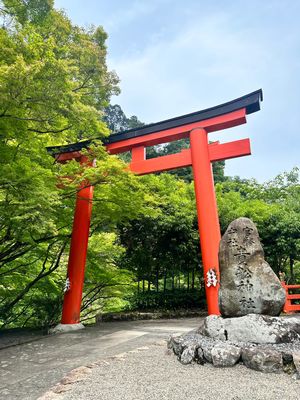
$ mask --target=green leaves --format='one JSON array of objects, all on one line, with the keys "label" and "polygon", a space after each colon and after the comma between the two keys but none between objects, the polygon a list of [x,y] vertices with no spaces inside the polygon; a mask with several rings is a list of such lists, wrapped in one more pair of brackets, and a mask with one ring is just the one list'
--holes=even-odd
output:
[{"label": "green leaves", "polygon": [[3,0],[4,10],[10,15],[14,16],[15,19],[22,25],[28,22],[33,24],[37,24],[42,23],[44,19],[48,16],[54,4],[54,0]]},{"label": "green leaves", "polygon": [[217,185],[217,195],[221,226],[223,231],[227,228],[228,224],[234,219],[241,216],[245,216],[250,218],[257,224],[259,232],[263,242],[265,252],[268,260],[275,272],[285,271],[290,280],[294,281],[298,272],[294,268],[300,258],[300,191],[299,170],[296,168],[290,172],[279,175],[275,179],[264,184],[259,184],[254,181],[231,180]]},{"label": "green leaves", "polygon": [[150,192],[156,196],[158,209],[156,213],[143,215],[127,224],[120,227],[121,242],[127,250],[120,265],[135,272],[137,280],[146,279],[157,286],[157,280],[181,271],[186,272],[198,267],[200,262],[199,241],[196,219],[196,211],[193,187],[169,174],[162,174],[158,176],[144,176],[143,180]]},{"label": "green leaves", "polygon": [[[108,71],[106,64],[106,34],[102,27],[83,29],[73,25],[64,14],[53,9],[53,1],[7,1],[2,2],[1,12],[11,19],[8,27],[4,24],[0,31],[1,54],[0,59],[0,277],[1,282],[0,319],[5,326],[14,325],[46,323],[48,310],[41,311],[39,318],[33,307],[39,300],[46,306],[42,299],[45,291],[53,294],[50,301],[61,302],[65,276],[68,251],[66,245],[70,239],[76,193],[82,184],[89,182],[95,185],[95,198],[92,234],[114,229],[116,223],[136,216],[151,205],[151,195],[145,203],[145,187],[138,179],[129,173],[125,164],[115,157],[110,157],[99,143],[93,146],[87,157],[98,159],[96,167],[87,168],[74,161],[65,165],[58,165],[46,150],[46,146],[63,144],[88,138],[101,137],[109,133],[105,123],[101,121],[103,107],[108,103],[111,95],[118,92],[118,79],[115,74]],[[57,187],[59,176],[65,187]],[[118,253],[119,249],[111,244],[111,249]],[[48,324],[52,318],[49,313]]]}]

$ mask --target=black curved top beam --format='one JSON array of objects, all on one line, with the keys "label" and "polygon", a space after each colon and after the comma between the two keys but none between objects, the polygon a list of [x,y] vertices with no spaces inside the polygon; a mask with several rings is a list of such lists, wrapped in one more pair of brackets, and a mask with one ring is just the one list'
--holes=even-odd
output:
[{"label": "black curved top beam", "polygon": [[[231,101],[214,107],[177,117],[154,123],[137,128],[124,131],[117,133],[105,138],[101,139],[104,144],[115,143],[124,140],[149,134],[161,131],[212,118],[245,108],[247,115],[260,110],[260,103],[263,99],[263,95],[262,88],[258,90]],[[68,152],[79,151],[84,148],[86,148],[91,144],[92,140],[88,140],[80,142],[66,145],[47,147],[47,150],[50,154],[55,155]]]}]

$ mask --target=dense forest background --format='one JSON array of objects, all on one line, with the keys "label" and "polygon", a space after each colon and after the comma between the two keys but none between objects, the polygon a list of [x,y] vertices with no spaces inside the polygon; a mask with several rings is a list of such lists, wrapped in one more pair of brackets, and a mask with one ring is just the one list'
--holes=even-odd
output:
[{"label": "dense forest background", "polygon": [[[92,322],[98,313],[128,309],[141,309],[205,307],[192,173],[190,168],[137,178],[125,168],[130,156],[126,154],[121,157],[109,156],[101,145],[101,139],[110,134],[142,125],[136,116],[127,117],[119,105],[111,105],[110,98],[119,92],[117,74],[108,70],[106,63],[106,33],[102,27],[83,28],[73,25],[64,13],[53,8],[53,0],[2,0],[0,4],[1,21],[0,36],[0,141],[0,328],[23,327],[49,327],[58,322],[61,311],[76,190],[87,178],[95,187],[91,229],[82,308],[82,322]],[[232,220],[241,216],[249,217],[257,224],[268,261],[276,273],[284,273],[288,282],[300,282],[300,185],[298,168],[286,172],[263,184],[237,177],[225,177],[223,163],[215,163],[213,167],[222,233]],[[45,147],[88,139],[95,139],[88,157],[97,158],[97,165],[86,170],[75,162],[57,165]],[[174,153],[189,145],[187,139],[148,149],[148,158]]]}]

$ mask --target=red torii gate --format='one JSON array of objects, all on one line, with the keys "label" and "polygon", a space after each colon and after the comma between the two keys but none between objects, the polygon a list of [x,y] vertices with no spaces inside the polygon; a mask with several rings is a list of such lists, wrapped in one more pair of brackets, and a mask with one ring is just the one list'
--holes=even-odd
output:
[{"label": "red torii gate", "polygon": [[[199,229],[205,283],[210,272],[219,276],[218,252],[220,237],[220,231],[211,162],[249,155],[251,154],[249,138],[222,144],[216,142],[209,144],[208,139],[208,133],[236,126],[246,122],[246,115],[258,111],[262,97],[262,89],[254,92],[232,101],[212,108],[127,131],[111,136],[104,144],[109,154],[117,154],[127,151],[131,151],[132,159],[130,165],[131,171],[139,175],[175,169],[182,167],[192,166],[193,170]],[[68,278],[70,285],[64,296],[62,319],[61,324],[79,324],[82,295],[92,206],[93,187],[89,186],[79,190],[77,194],[73,226],[68,265]],[[183,150],[179,153],[150,159],[146,159],[146,147],[177,140],[184,138],[190,138],[190,148]],[[72,159],[82,162],[84,158],[80,151],[84,148],[88,148],[90,141],[85,141],[65,146],[49,147],[48,151],[53,154],[58,162],[65,162]],[[206,285],[206,294],[208,313],[219,315],[218,298],[218,283],[214,285]]]}]

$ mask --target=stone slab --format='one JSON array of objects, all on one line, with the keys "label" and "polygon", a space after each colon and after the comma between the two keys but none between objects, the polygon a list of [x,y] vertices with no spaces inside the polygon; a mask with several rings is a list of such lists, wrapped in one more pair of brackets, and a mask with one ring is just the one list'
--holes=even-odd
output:
[{"label": "stone slab", "polygon": [[250,314],[246,316],[234,318],[224,318],[220,316],[213,315],[206,317],[197,332],[211,338],[218,339],[222,341],[245,342],[265,344],[270,343],[286,343],[297,340],[300,340],[300,322],[298,318],[273,317],[254,314]]}]

